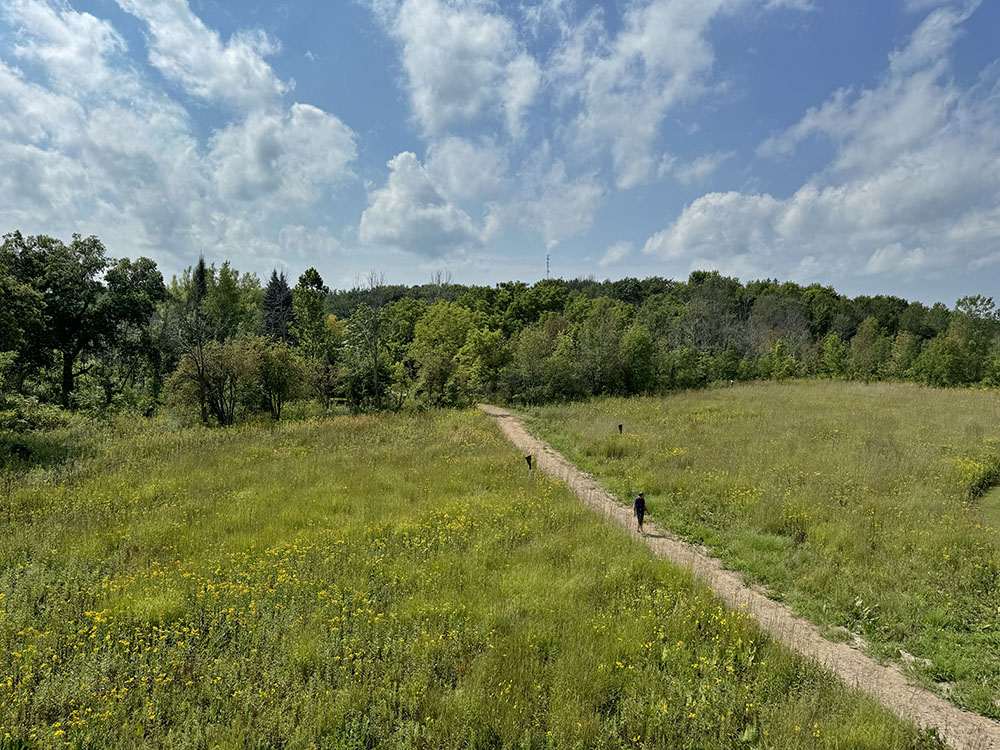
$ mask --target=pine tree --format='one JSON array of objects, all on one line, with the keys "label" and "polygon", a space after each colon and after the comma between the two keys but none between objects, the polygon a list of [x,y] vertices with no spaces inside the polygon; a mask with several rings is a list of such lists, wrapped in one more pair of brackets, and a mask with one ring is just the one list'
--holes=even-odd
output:
[{"label": "pine tree", "polygon": [[265,334],[275,340],[294,343],[294,339],[291,330],[294,318],[293,305],[293,294],[283,273],[273,271],[262,301],[263,324]]},{"label": "pine tree", "polygon": [[192,303],[193,308],[198,308],[204,300],[207,294],[207,271],[204,257],[202,254],[194,270],[193,278],[194,296]]}]

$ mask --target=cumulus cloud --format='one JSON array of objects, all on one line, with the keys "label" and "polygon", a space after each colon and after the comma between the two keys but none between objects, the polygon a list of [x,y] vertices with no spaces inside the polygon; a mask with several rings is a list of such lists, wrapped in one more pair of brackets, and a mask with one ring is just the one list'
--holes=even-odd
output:
[{"label": "cumulus cloud", "polygon": [[601,259],[597,264],[601,267],[605,267],[615,265],[630,255],[634,248],[632,242],[621,241],[608,248]]},{"label": "cumulus cloud", "polygon": [[149,60],[168,79],[182,86],[186,92],[211,102],[226,102],[232,105],[248,108],[273,105],[289,86],[279,80],[264,57],[279,51],[279,45],[260,30],[242,30],[224,43],[217,32],[208,28],[191,10],[186,0],[117,0],[120,7],[146,23],[149,30]]},{"label": "cumulus cloud", "polygon": [[294,254],[301,258],[307,258],[337,252],[341,247],[341,243],[325,226],[311,227],[300,225],[286,225],[278,232],[278,243],[284,252]]},{"label": "cumulus cloud", "polygon": [[705,35],[712,20],[741,4],[718,0],[700,0],[696,2],[676,2],[669,0],[651,0],[627,5],[620,27],[613,35],[606,30],[601,12],[596,9],[569,30],[553,57],[551,75],[565,105],[579,106],[568,131],[574,144],[585,151],[610,147],[617,187],[626,189],[642,183],[655,173],[662,158],[656,147],[663,119],[678,103],[703,93],[710,84],[708,77],[714,62],[714,52]]},{"label": "cumulus cloud", "polygon": [[862,270],[863,274],[880,274],[897,272],[912,273],[924,269],[932,259],[922,248],[906,249],[901,243],[893,243],[890,245],[877,249],[868,260]]},{"label": "cumulus cloud", "polygon": [[[204,218],[197,201],[205,186],[186,112],[165,98],[145,90],[133,69],[116,64],[124,43],[108,24],[65,7],[54,8],[44,3],[22,1],[4,6],[5,16],[13,24],[20,41],[13,51],[19,58],[42,65],[44,81],[30,81],[19,70],[0,60],[0,175],[0,218],[6,225],[67,233],[87,227],[107,238],[118,235],[135,248],[187,236],[192,226]],[[95,73],[89,80],[80,80],[84,69]],[[63,49],[60,45],[71,36],[74,42]]]},{"label": "cumulus cloud", "polygon": [[275,199],[309,205],[318,200],[324,188],[350,174],[349,166],[356,157],[355,134],[337,118],[311,105],[294,104],[287,113],[258,112],[218,132],[212,137],[210,160],[213,166],[214,178],[222,195],[240,200]]},{"label": "cumulus cloud", "polygon": [[775,241],[774,225],[782,210],[782,204],[770,195],[745,195],[732,191],[724,193],[709,193],[697,199],[685,208],[678,219],[668,228],[653,235],[644,245],[644,252],[672,259],[694,256],[705,257],[715,254],[725,256],[751,253],[759,255],[767,252]]},{"label": "cumulus cloud", "polygon": [[[228,98],[223,103],[243,102],[248,105],[201,143],[187,109],[148,79],[127,59],[124,41],[109,23],[61,4],[34,0],[4,0],[0,8],[16,43],[0,53],[0,222],[5,226],[64,236],[76,231],[99,234],[112,251],[147,254],[175,269],[187,264],[198,251],[224,256],[278,258],[283,250],[278,238],[283,224],[300,222],[326,189],[351,176],[350,165],[356,153],[354,133],[333,115],[301,103],[284,109],[273,95],[281,86],[259,89],[260,98]],[[182,26],[208,36],[187,37],[192,45],[201,45],[202,62],[208,53],[219,54],[218,66],[189,67],[192,76],[225,67],[234,47],[210,44],[214,33],[189,17]],[[186,5],[153,4],[143,9],[151,18],[168,6],[191,14]],[[151,37],[153,46],[173,47],[158,39],[166,33],[159,25]],[[224,76],[205,83],[207,96]],[[278,80],[269,72],[258,80]],[[29,74],[13,64],[24,61]]]},{"label": "cumulus cloud", "polygon": [[552,156],[546,144],[534,152],[519,172],[519,193],[506,201],[491,204],[485,227],[485,236],[490,239],[507,227],[516,225],[539,235],[550,249],[569,238],[586,232],[591,226],[598,210],[606,196],[606,191],[595,171],[571,176],[564,161]]},{"label": "cumulus cloud", "polygon": [[987,67],[973,87],[962,90],[949,74],[948,53],[968,13],[943,7],[930,14],[913,33],[907,45],[892,53],[881,82],[871,89],[837,91],[820,106],[809,110],[797,124],[761,145],[761,155],[790,155],[808,137],[819,137],[834,143],[836,153],[828,166],[784,200],[767,194],[713,193],[692,201],[672,224],[646,241],[644,251],[670,258],[696,258],[720,263],[751,253],[761,274],[786,274],[804,253],[837,275],[901,273],[910,276],[963,267],[969,270],[990,261],[1000,234],[1000,94],[1000,62]]},{"label": "cumulus cloud", "polygon": [[39,62],[49,72],[53,86],[60,91],[92,92],[108,87],[111,82],[119,86],[128,84],[127,76],[118,75],[108,62],[126,50],[125,41],[110,24],[87,13],[77,12],[66,6],[53,7],[37,0],[13,0],[4,4],[0,10],[9,22],[20,30],[14,48],[15,55],[21,59]]},{"label": "cumulus cloud", "polygon": [[431,257],[477,245],[481,242],[480,235],[469,216],[455,205],[446,200],[439,188],[413,152],[402,152],[387,163],[390,171],[386,186],[371,193],[368,206],[362,214],[359,229],[359,240],[366,245],[388,245]]},{"label": "cumulus cloud", "polygon": [[534,100],[540,85],[541,73],[536,61],[524,48],[511,21],[478,2],[443,2],[439,0],[403,0],[399,4],[380,0],[372,5],[401,47],[402,63],[408,79],[410,99],[415,118],[428,135],[441,134],[447,126],[468,124],[484,117],[501,118],[510,134],[519,135],[523,116]]},{"label": "cumulus cloud", "polygon": [[809,110],[801,120],[785,132],[767,139],[757,150],[763,156],[789,155],[808,137],[820,137],[833,142],[838,148],[837,156],[831,166],[836,170],[869,169],[897,162],[902,154],[927,144],[933,135],[947,128],[954,120],[956,102],[961,92],[950,82],[948,53],[969,14],[945,8],[933,12],[915,30],[906,46],[890,54],[888,68],[877,87],[856,92],[850,89],[840,89],[820,106]]},{"label": "cumulus cloud", "polygon": [[450,136],[431,144],[425,166],[428,173],[449,199],[459,202],[471,199],[494,198],[505,185],[508,166],[507,153],[490,138],[473,140]]}]

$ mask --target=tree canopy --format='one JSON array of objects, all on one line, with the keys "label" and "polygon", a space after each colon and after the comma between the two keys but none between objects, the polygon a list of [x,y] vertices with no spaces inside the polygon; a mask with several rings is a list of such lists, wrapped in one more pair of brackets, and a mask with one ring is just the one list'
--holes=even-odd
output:
[{"label": "tree canopy", "polygon": [[650,393],[744,379],[802,377],[911,380],[935,386],[1000,385],[1000,317],[991,296],[963,296],[951,310],[941,302],[930,306],[889,295],[846,297],[830,287],[766,279],[743,282],[714,271],[695,271],[684,281],[656,277],[610,281],[545,279],[532,285],[515,280],[490,286],[459,285],[442,275],[421,286],[386,285],[376,271],[356,289],[331,291],[315,268],[305,269],[291,289],[283,272],[273,271],[265,287],[255,275],[238,272],[229,262],[208,265],[202,257],[166,286],[153,260],[109,257],[99,239],[75,235],[68,244],[47,236],[26,236],[14,231],[0,245],[0,401],[20,398],[78,408],[129,406],[148,412],[170,398],[204,420],[227,424],[258,411],[279,419],[289,399],[309,395],[325,406],[339,401],[356,410],[469,404],[483,398],[529,403],[610,394]]}]

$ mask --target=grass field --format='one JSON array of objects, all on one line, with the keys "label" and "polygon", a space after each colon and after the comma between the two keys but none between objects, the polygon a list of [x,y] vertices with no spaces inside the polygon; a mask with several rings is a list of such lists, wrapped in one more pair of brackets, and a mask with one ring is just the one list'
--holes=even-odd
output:
[{"label": "grass field", "polygon": [[271,427],[172,430],[140,424],[116,429],[69,468],[40,469],[5,490],[0,555],[0,748],[162,748],[595,748],[599,747],[742,748],[915,748],[939,744],[761,636],[748,618],[717,606],[705,589],[590,515],[559,485],[525,475],[523,463],[480,413],[438,412],[414,417],[340,418]]},{"label": "grass field", "polygon": [[926,389],[902,384],[871,385],[816,381],[785,384],[761,383],[656,398],[614,399],[536,409],[532,421],[536,429],[583,468],[591,471],[626,502],[644,488],[652,519],[689,539],[709,545],[723,561],[815,621],[830,628],[831,638],[861,634],[875,653],[905,662],[919,680],[963,706],[1000,719],[1000,489],[1000,396],[995,392]]}]

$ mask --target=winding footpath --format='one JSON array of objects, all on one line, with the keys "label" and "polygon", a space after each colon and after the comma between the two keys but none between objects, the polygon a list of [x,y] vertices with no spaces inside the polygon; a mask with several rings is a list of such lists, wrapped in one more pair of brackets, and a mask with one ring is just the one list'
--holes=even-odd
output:
[{"label": "winding footpath", "polygon": [[860,651],[846,644],[832,642],[822,636],[815,625],[794,615],[789,607],[745,586],[739,574],[723,568],[720,562],[697,547],[679,540],[668,532],[647,523],[647,536],[637,534],[630,509],[623,506],[591,476],[579,470],[564,457],[526,429],[518,414],[492,405],[480,405],[481,409],[496,422],[506,437],[523,453],[533,455],[538,468],[553,478],[563,481],[590,508],[650,547],[654,554],[690,570],[694,576],[709,585],[714,595],[731,607],[748,611],[772,638],[793,650],[817,661],[848,685],[866,692],[903,719],[912,721],[922,728],[936,728],[939,735],[955,750],[1000,750],[1000,724],[980,715],[962,710],[932,693],[911,684],[897,667],[882,665]]}]

